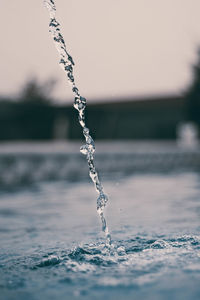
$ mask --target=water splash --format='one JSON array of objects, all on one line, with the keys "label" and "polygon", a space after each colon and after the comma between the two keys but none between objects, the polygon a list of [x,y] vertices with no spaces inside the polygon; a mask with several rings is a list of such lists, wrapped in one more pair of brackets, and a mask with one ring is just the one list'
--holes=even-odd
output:
[{"label": "water splash", "polygon": [[89,169],[89,174],[95,186],[96,190],[98,194],[97,205],[97,211],[100,217],[102,224],[102,229],[106,236],[106,245],[109,247],[111,244],[111,237],[107,226],[106,221],[104,214],[104,209],[108,200],[107,196],[104,192],[103,187],[99,179],[98,173],[95,167],[94,159],[95,145],[94,141],[89,133],[89,129],[86,127],[85,118],[86,99],[81,96],[78,88],[75,83],[73,71],[74,62],[71,55],[67,51],[65,42],[60,29],[60,25],[56,19],[56,8],[54,0],[44,0],[44,5],[48,10],[50,15],[50,19],[49,30],[53,38],[56,47],[59,53],[60,59],[59,63],[61,67],[64,71],[67,76],[68,81],[72,88],[72,90],[75,96],[74,104],[74,108],[78,110],[78,119],[81,126],[83,130],[83,136],[84,134],[86,144],[80,147],[80,152],[85,155],[86,155]]}]

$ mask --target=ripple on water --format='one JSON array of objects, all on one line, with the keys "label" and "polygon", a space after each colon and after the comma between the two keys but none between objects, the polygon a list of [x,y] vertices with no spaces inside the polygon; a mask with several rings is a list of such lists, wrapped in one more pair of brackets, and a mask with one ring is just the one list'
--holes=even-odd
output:
[{"label": "ripple on water", "polygon": [[18,288],[25,287],[36,282],[42,285],[47,281],[66,286],[77,286],[89,290],[104,287],[108,288],[114,287],[140,287],[150,283],[159,282],[160,278],[165,275],[180,271],[188,276],[199,273],[200,267],[199,258],[200,236],[185,236],[187,235],[169,239],[143,238],[138,237],[124,241],[120,240],[113,243],[109,250],[104,243],[86,244],[80,245],[72,249],[59,249],[49,252],[38,252],[26,257],[11,257],[4,260],[1,265],[0,272],[4,275],[0,277],[0,285],[8,289]]},{"label": "ripple on water", "polygon": [[[197,236],[185,236],[187,235],[171,239],[151,239],[137,238],[124,241],[120,241],[113,243],[111,247],[107,248],[104,243],[86,244],[78,246],[71,250],[62,251],[62,253],[52,253],[48,256],[44,258],[34,266],[39,267],[48,267],[60,264],[65,266],[72,271],[84,270],[87,269],[94,270],[98,267],[106,267],[115,268],[115,266],[120,267],[124,265],[129,266],[136,266],[139,264],[144,263],[144,259],[148,257],[148,261],[155,264],[157,257],[164,259],[166,254],[172,253],[171,258],[175,256],[175,253],[180,258],[186,253],[190,253],[191,249],[198,250],[200,243],[200,238]],[[181,251],[180,251],[176,248],[181,248]]]},{"label": "ripple on water", "polygon": [[53,266],[58,264],[62,261],[59,259],[60,258],[54,255],[50,255],[50,256],[44,259],[38,264],[37,263],[36,267],[44,267]]}]

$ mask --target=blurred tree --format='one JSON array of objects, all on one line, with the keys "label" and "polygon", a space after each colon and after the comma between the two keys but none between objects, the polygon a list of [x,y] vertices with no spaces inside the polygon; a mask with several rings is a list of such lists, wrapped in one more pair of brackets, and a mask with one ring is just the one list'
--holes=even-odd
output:
[{"label": "blurred tree", "polygon": [[50,79],[46,81],[46,82],[42,84],[38,82],[36,78],[31,78],[23,87],[18,99],[20,102],[34,104],[43,104],[47,105],[51,103],[52,101],[51,93],[55,86],[56,82],[56,80],[54,79]]},{"label": "blurred tree", "polygon": [[197,62],[193,67],[193,80],[191,85],[189,89],[186,94],[187,108],[187,119],[190,121],[195,122],[198,126],[200,129],[200,47],[198,50],[198,57]]}]

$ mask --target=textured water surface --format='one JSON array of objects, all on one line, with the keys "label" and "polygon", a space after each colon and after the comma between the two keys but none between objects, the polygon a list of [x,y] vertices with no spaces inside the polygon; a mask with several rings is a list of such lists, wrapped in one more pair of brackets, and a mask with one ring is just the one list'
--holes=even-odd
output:
[{"label": "textured water surface", "polygon": [[108,206],[107,214],[113,238],[113,245],[109,252],[105,246],[104,238],[99,229],[99,221],[95,214],[94,191],[89,182],[69,182],[45,183],[24,187],[19,187],[9,191],[4,190],[1,194],[0,203],[0,299],[101,299],[105,298],[110,299],[200,299],[200,246],[199,223],[200,205],[199,207],[200,177],[198,173],[167,173],[169,174],[140,175],[130,176],[116,181],[105,181],[105,186],[114,201]]}]

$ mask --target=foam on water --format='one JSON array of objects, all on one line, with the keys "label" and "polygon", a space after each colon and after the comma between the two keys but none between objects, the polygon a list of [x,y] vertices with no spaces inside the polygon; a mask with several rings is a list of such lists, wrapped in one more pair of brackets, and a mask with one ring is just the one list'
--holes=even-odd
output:
[{"label": "foam on water", "polygon": [[[200,248],[200,236],[194,236],[184,235],[168,239],[143,238],[137,237],[133,239],[123,240],[119,240],[112,244],[112,251],[108,251],[104,243],[86,244],[81,245],[72,249],[55,250],[46,253],[38,252],[30,256],[10,258],[4,261],[1,265],[1,271],[5,273],[4,279],[11,278],[8,280],[0,280],[0,286],[4,288],[15,289],[26,288],[30,290],[35,286],[34,280],[39,280],[44,277],[47,283],[49,278],[52,283],[52,275],[56,285],[61,287],[73,287],[72,297],[79,296],[83,293],[94,296],[96,292],[100,288],[108,289],[112,291],[113,287],[120,289],[131,287],[136,292],[141,287],[160,283],[160,278],[167,275],[172,277],[180,272],[193,275],[200,270],[199,252]],[[14,275],[20,272],[20,277]],[[79,295],[76,294],[78,287]]]},{"label": "foam on water", "polygon": [[75,96],[74,104],[74,108],[78,110],[78,119],[81,126],[83,130],[83,134],[85,138],[86,144],[80,147],[80,152],[85,155],[86,155],[89,169],[89,174],[91,178],[94,183],[96,190],[99,195],[97,201],[97,211],[100,217],[102,224],[102,229],[105,233],[106,237],[106,242],[107,246],[111,246],[111,237],[107,226],[106,221],[104,214],[104,209],[108,200],[107,196],[104,192],[103,187],[99,178],[98,173],[95,167],[94,159],[95,145],[94,141],[89,133],[89,130],[86,126],[85,119],[86,99],[81,96],[78,88],[75,83],[73,71],[74,62],[71,55],[67,51],[65,42],[60,30],[60,25],[56,18],[56,8],[54,0],[44,0],[44,4],[48,10],[50,15],[50,19],[49,30],[52,35],[54,42],[59,54],[60,60],[59,64],[64,71],[67,76],[68,81],[72,88],[72,90]]}]

